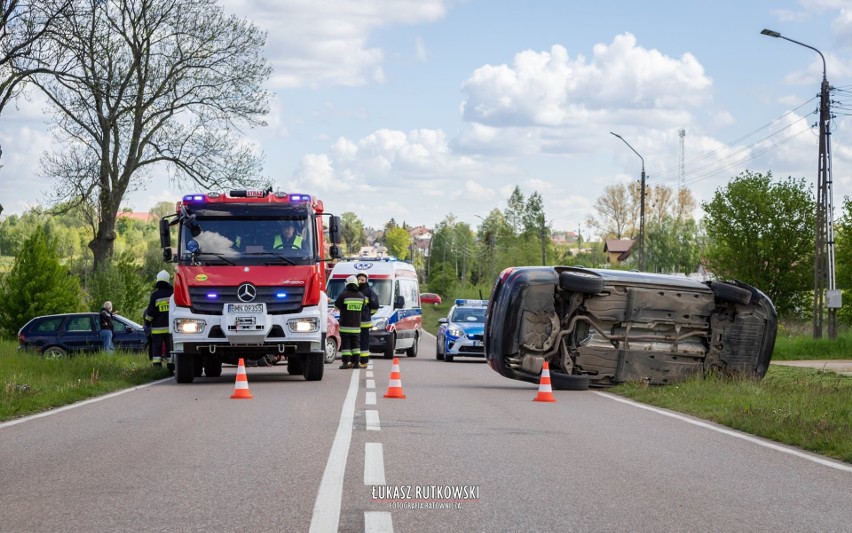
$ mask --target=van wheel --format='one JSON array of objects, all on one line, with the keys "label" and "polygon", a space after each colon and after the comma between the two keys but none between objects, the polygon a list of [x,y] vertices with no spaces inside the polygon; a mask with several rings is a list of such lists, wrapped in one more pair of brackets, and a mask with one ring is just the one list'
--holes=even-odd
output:
[{"label": "van wheel", "polygon": [[418,352],[419,343],[420,337],[419,332],[415,333],[415,337],[414,342],[412,346],[406,350],[406,355],[413,358],[417,356]]},{"label": "van wheel", "polygon": [[392,333],[389,338],[383,355],[385,359],[390,359],[394,356],[396,343],[396,337],[395,333]]}]

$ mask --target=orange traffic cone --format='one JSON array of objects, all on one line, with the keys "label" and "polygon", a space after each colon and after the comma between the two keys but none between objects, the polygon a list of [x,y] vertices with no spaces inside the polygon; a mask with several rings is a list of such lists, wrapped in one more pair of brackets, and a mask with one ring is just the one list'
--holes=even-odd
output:
[{"label": "orange traffic cone", "polygon": [[543,365],[538,393],[533,401],[548,402],[556,402],[556,400],[552,393],[552,390],[548,363],[546,360]]},{"label": "orange traffic cone", "polygon": [[394,357],[392,364],[392,367],[389,380],[389,385],[385,394],[384,393],[384,398],[395,398],[404,399],[406,398],[401,385],[401,377],[399,367],[398,358]]},{"label": "orange traffic cone", "polygon": [[248,382],[243,358],[239,358],[238,369],[236,377],[234,393],[231,395],[231,399],[252,399],[253,397],[249,390]]}]

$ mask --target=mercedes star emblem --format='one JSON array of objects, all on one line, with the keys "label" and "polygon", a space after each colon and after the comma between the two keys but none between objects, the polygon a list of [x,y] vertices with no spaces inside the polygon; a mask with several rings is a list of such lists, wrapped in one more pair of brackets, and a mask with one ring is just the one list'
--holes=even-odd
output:
[{"label": "mercedes star emblem", "polygon": [[257,294],[257,289],[250,283],[244,283],[238,287],[237,294],[238,299],[243,302],[250,302],[254,300]]}]

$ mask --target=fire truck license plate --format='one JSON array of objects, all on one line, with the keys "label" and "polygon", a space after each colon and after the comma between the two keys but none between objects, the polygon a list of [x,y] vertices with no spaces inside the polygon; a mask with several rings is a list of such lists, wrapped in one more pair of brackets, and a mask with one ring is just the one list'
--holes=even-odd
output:
[{"label": "fire truck license plate", "polygon": [[237,304],[227,304],[226,312],[230,314],[242,313],[255,314],[264,314],[264,304],[260,303],[244,304],[246,303]]}]

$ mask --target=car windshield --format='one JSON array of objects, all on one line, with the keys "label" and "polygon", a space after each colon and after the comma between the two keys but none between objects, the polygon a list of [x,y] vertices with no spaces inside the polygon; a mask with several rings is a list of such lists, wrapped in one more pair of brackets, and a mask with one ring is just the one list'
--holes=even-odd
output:
[{"label": "car windshield", "polygon": [[463,323],[476,322],[484,322],[485,316],[485,308],[456,308],[453,312],[450,318],[450,322],[459,322]]},{"label": "car windshield", "polygon": [[[369,285],[377,295],[380,306],[391,306],[391,280],[370,280]],[[345,279],[338,278],[329,280],[327,290],[330,305],[333,305],[334,300],[343,292],[345,285]]]},{"label": "car windshield", "polygon": [[131,326],[135,329],[143,330],[143,326],[139,324],[134,321],[122,316],[118,315],[114,315],[114,318]]},{"label": "car windshield", "polygon": [[189,223],[181,224],[179,256],[181,262],[193,262],[200,265],[230,265],[311,264],[315,261],[314,244],[316,240],[308,212],[303,209],[273,210],[259,206],[256,210],[250,210],[245,206],[226,206],[209,209],[194,210],[194,236]]}]

